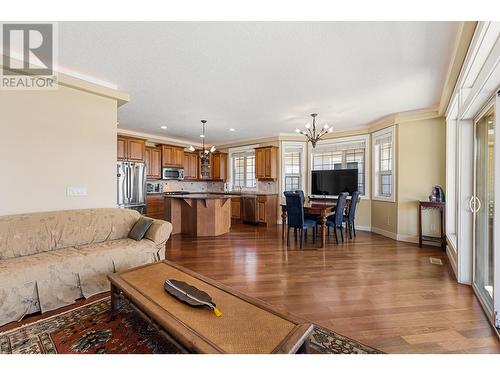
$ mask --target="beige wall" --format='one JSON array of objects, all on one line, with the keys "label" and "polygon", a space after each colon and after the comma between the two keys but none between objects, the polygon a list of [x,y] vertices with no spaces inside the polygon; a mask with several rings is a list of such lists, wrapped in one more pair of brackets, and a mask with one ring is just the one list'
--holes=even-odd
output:
[{"label": "beige wall", "polygon": [[[397,187],[398,195],[398,223],[397,228],[398,238],[412,240],[416,240],[418,212],[417,200],[427,200],[434,185],[439,185],[445,188],[445,118],[430,119],[403,123],[398,126],[398,145],[399,149],[398,162],[398,182]],[[436,234],[440,231],[437,212],[426,212],[423,222],[423,229],[425,233]]]},{"label": "beige wall", "polygon": [[372,200],[371,203],[371,221],[372,231],[385,235],[389,235],[395,237],[397,232],[398,218],[398,214],[397,203]]},{"label": "beige wall", "polygon": [[[0,215],[29,212],[98,207],[113,207],[116,203],[116,142],[117,100],[66,86],[60,86],[56,91],[0,91],[0,159],[3,165],[0,187]],[[67,197],[66,192],[67,186],[87,188],[87,196],[75,197]]]},{"label": "beige wall", "polygon": [[371,201],[368,199],[362,199],[359,204],[357,209],[356,216],[356,226],[359,228],[365,230],[363,229],[369,230],[372,224],[371,218],[371,214],[372,208]]}]

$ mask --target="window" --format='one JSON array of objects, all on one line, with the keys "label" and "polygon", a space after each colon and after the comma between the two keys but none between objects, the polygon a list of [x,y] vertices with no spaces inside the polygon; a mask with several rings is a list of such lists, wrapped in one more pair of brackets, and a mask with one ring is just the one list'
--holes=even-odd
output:
[{"label": "window", "polygon": [[283,141],[281,144],[281,192],[295,190],[306,190],[306,183],[305,179],[306,171],[305,172],[306,164],[305,158],[306,156],[306,142],[290,141]]},{"label": "window", "polygon": [[374,169],[374,177],[373,181],[374,187],[374,199],[394,201],[394,175],[393,171],[394,163],[394,127],[393,127],[379,131],[373,134]]},{"label": "window", "polygon": [[285,151],[284,158],[284,179],[285,177],[284,191],[297,190],[301,190],[301,154],[299,150],[292,151]]},{"label": "window", "polygon": [[363,140],[352,139],[352,141],[342,140],[337,140],[331,144],[326,144],[324,143],[313,151],[312,158],[312,170],[352,169],[358,169],[358,190],[362,196],[366,194],[365,182],[366,180],[366,164],[365,160],[366,156],[366,137],[363,137]]},{"label": "window", "polygon": [[255,168],[255,156],[254,152],[243,152],[243,153],[232,154],[232,177],[233,187],[240,189],[252,189],[256,187]]}]

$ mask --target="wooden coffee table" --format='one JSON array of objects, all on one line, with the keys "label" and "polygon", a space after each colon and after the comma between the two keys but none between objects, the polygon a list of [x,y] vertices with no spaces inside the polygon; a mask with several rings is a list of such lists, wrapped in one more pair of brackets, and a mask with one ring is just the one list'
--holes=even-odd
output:
[{"label": "wooden coffee table", "polygon": [[[313,328],[312,324],[279,311],[259,300],[246,296],[219,283],[169,261],[164,261],[135,268],[116,274],[108,274],[111,283],[112,299],[112,315],[116,312],[118,298],[125,298],[140,315],[155,326],[163,336],[182,352],[201,353],[254,353],[258,354],[277,353],[305,353],[307,349],[307,339]],[[166,279],[177,279],[193,285],[209,294],[222,312],[222,317],[217,317],[207,308],[190,306],[181,302],[166,292],[163,286]]]}]

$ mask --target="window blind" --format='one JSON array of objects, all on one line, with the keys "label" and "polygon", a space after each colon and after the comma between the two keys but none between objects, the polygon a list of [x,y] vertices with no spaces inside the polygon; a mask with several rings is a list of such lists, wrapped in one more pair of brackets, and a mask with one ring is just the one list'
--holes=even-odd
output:
[{"label": "window blind", "polygon": [[330,144],[318,145],[316,148],[316,152],[314,153],[322,153],[326,151],[330,152],[334,152],[345,151],[356,149],[365,149],[366,147],[366,142],[364,141],[355,141],[353,142],[349,142]]}]

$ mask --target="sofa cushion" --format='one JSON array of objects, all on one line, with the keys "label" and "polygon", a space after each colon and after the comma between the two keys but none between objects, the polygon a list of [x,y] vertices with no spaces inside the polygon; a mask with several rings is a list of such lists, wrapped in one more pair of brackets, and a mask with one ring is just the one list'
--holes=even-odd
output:
[{"label": "sofa cushion", "polygon": [[77,247],[79,254],[83,257],[78,269],[80,280],[80,284],[83,296],[87,298],[93,295],[109,290],[109,282],[106,277],[106,273],[119,272],[134,267],[156,261],[156,255],[157,249],[155,243],[149,240],[145,239],[141,241],[136,241],[128,238],[119,240],[103,242],[104,243],[86,245]]},{"label": "sofa cushion", "polygon": [[115,208],[106,208],[104,209],[87,209],[14,215],[0,217],[0,260],[40,253],[58,249],[119,239],[127,238],[129,232],[140,216],[137,211]]},{"label": "sofa cushion", "polygon": [[137,241],[139,241],[143,239],[146,233],[153,223],[153,219],[142,216],[139,219],[133,227],[129,233],[128,237]]}]

